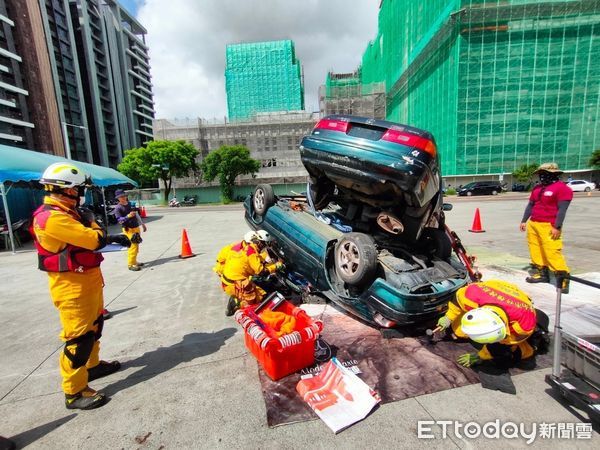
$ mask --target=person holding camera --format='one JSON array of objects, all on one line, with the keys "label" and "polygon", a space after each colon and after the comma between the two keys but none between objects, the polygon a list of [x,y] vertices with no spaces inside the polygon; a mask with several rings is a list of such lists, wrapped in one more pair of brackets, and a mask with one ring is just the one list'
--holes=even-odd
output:
[{"label": "person holding camera", "polygon": [[114,209],[114,213],[118,223],[122,225],[124,234],[130,239],[131,245],[129,248],[127,262],[129,271],[139,271],[145,265],[137,261],[137,257],[139,252],[139,245],[142,241],[140,233],[140,227],[146,233],[147,227],[141,220],[138,214],[129,201],[127,193],[122,190],[116,190],[115,196],[119,203]]}]

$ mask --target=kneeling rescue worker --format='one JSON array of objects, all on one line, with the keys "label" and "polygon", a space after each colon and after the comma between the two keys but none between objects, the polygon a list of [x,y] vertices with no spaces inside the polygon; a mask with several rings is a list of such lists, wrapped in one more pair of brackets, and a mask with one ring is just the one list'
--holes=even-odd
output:
[{"label": "kneeling rescue worker", "polygon": [[121,367],[118,361],[108,362],[99,360],[100,339],[103,326],[103,277],[99,266],[104,257],[95,251],[112,242],[129,247],[129,240],[123,235],[109,236],[95,221],[93,215],[77,208],[79,203],[83,203],[86,186],[91,185],[91,179],[77,166],[67,162],[51,164],[44,172],[40,182],[48,193],[43,203],[34,213],[30,230],[38,253],[39,269],[48,273],[50,293],[54,304],[58,310],[62,326],[61,339],[66,343],[58,359],[67,409],[92,409],[103,405],[106,401],[105,395],[90,388],[88,382],[115,372]]},{"label": "kneeling rescue worker", "polygon": [[468,353],[460,356],[457,361],[466,368],[485,360],[492,360],[499,367],[510,367],[547,350],[548,344],[547,332],[548,318],[544,313],[534,308],[528,296],[513,284],[495,280],[490,281],[473,283],[458,290],[455,299],[449,302],[448,312],[438,320],[438,327],[445,330],[451,326],[455,335],[460,338],[468,338],[482,346],[477,354]]},{"label": "kneeling rescue worker", "polygon": [[222,288],[230,297],[226,309],[226,315],[231,316],[238,309],[261,301],[267,292],[257,284],[255,278],[259,276],[265,276],[279,270],[284,270],[284,265],[280,262],[272,262],[266,251],[266,244],[271,241],[270,235],[264,230],[246,232],[242,241],[225,246],[220,251],[217,257],[217,262],[213,270],[220,276]]}]

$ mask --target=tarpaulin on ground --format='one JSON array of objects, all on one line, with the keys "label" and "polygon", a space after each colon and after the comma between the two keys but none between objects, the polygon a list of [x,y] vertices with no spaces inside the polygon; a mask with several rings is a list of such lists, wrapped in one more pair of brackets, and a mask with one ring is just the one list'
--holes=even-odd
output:
[{"label": "tarpaulin on ground", "polygon": [[[384,339],[379,331],[358,321],[328,305],[308,305],[307,311],[311,316],[321,319],[324,323],[324,328],[316,355],[318,364],[301,372],[274,382],[259,368],[259,376],[266,405],[268,426],[274,426],[315,419],[315,414],[296,392],[296,386],[301,378],[301,374],[318,371],[320,366],[334,355],[345,366],[358,375],[363,381],[380,395],[382,403],[386,403],[476,383],[481,381],[475,371],[459,366],[455,361],[459,355],[476,350],[467,342],[440,341],[432,345],[425,336],[416,338]],[[551,367],[551,358],[547,355],[537,357],[537,368]],[[511,369],[512,374],[522,372],[516,369]]]}]

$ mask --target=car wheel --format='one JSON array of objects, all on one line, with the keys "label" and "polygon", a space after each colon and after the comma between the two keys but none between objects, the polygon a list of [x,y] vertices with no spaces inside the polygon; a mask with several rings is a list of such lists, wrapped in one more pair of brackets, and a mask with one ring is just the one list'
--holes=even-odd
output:
[{"label": "car wheel", "polygon": [[452,244],[446,232],[440,229],[434,228],[426,228],[423,233],[423,240],[428,249],[432,252],[433,255],[443,260],[450,258],[452,251]]},{"label": "car wheel", "polygon": [[377,254],[375,242],[371,236],[361,233],[347,233],[338,242],[335,247],[335,266],[336,272],[340,279],[350,285],[357,286],[364,286],[372,281],[377,268]]},{"label": "car wheel", "polygon": [[268,184],[259,184],[255,189],[252,195],[252,199],[254,210],[259,216],[263,216],[267,211],[269,207],[275,203],[275,197],[272,186]]},{"label": "car wheel", "polygon": [[585,190],[585,192],[590,192],[591,191],[590,187],[586,187]]},{"label": "car wheel", "polygon": [[474,194],[470,191],[469,191],[465,194],[468,196],[472,196]]},{"label": "car wheel", "polygon": [[310,195],[316,210],[321,210],[328,206],[329,203],[334,192],[335,186],[331,181],[325,178],[321,178],[314,183],[309,183]]},{"label": "car wheel", "polygon": [[493,194],[494,196],[498,194],[499,193],[495,190],[493,190],[492,192],[492,196]]}]

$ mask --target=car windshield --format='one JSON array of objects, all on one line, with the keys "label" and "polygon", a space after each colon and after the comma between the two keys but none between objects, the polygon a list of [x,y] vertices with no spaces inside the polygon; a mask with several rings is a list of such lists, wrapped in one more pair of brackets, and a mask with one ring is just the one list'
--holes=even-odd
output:
[{"label": "car windshield", "polygon": [[467,189],[470,188],[474,187],[477,183],[476,182],[472,182],[468,184],[463,186],[463,188]]}]

